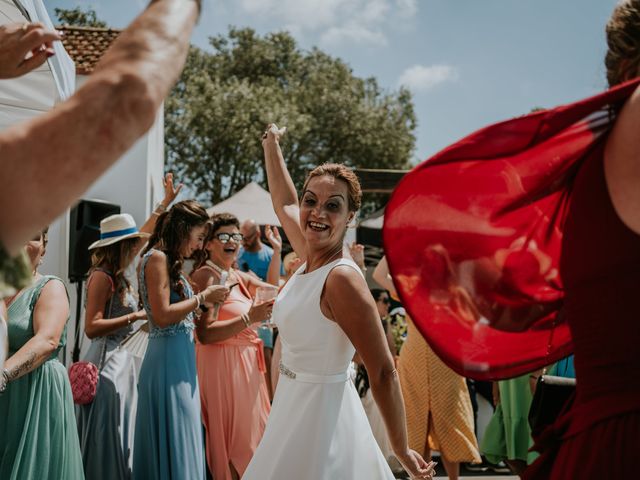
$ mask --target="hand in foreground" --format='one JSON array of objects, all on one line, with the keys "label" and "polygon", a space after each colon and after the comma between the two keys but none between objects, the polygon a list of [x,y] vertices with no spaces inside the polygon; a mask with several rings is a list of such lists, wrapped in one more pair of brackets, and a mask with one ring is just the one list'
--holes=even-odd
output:
[{"label": "hand in foreground", "polygon": [[432,480],[435,473],[436,462],[426,462],[419,453],[409,449],[402,455],[396,455],[398,459],[412,480],[415,479],[419,479]]},{"label": "hand in foreground", "polygon": [[0,26],[0,79],[7,79],[19,77],[42,65],[47,59],[55,54],[52,43],[61,39],[60,34],[55,31],[45,29],[44,24],[27,22],[25,23],[13,23]]},{"label": "hand in foreground", "polygon": [[280,252],[282,249],[282,240],[279,231],[277,227],[273,227],[269,225],[265,225],[265,235],[267,240],[275,252]]},{"label": "hand in foreground", "polygon": [[179,183],[177,186],[174,186],[174,180],[173,173],[168,172],[163,179],[163,184],[165,195],[162,203],[164,204],[166,208],[174,201],[183,187],[183,183]]},{"label": "hand in foreground", "polygon": [[259,322],[264,321],[270,318],[272,314],[273,307],[275,300],[271,300],[260,304],[253,304],[251,308],[248,313],[249,318],[251,323],[255,323]]},{"label": "hand in foreground", "polygon": [[230,291],[229,288],[223,285],[208,285],[202,292],[202,294],[206,303],[223,303],[228,296]]}]

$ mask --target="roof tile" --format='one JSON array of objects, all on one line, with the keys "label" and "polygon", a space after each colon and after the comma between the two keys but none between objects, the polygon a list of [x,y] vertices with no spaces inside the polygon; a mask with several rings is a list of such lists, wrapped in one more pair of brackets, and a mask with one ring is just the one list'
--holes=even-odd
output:
[{"label": "roof tile", "polygon": [[63,25],[56,27],[59,31],[63,32],[62,42],[67,52],[73,60],[75,64],[77,73],[83,75],[88,75],[92,73],[100,59],[120,33],[120,30],[101,28]]}]

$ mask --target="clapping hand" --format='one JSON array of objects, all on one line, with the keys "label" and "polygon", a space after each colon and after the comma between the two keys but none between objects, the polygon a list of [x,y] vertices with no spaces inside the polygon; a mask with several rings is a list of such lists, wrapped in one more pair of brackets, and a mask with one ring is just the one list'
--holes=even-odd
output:
[{"label": "clapping hand", "polygon": [[27,22],[25,23],[13,23],[0,26],[0,79],[16,78],[29,72],[40,66],[50,57],[54,55],[53,42],[61,39],[60,34],[53,30],[47,30],[43,24]]}]

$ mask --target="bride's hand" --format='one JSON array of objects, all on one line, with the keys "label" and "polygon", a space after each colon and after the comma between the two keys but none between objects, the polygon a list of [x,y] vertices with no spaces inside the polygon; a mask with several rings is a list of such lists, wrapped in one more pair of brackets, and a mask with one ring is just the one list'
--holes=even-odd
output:
[{"label": "bride's hand", "polygon": [[432,480],[435,473],[436,462],[426,462],[419,453],[409,449],[401,455],[396,455],[398,459],[412,480],[417,479]]},{"label": "bride's hand", "polygon": [[263,148],[270,144],[278,144],[280,139],[286,130],[286,126],[285,128],[278,129],[277,125],[273,124],[269,124],[266,129],[262,136],[262,144]]}]

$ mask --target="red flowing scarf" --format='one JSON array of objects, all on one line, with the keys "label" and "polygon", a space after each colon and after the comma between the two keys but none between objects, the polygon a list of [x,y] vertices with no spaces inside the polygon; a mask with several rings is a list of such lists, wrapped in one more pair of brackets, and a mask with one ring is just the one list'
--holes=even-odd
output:
[{"label": "red flowing scarf", "polygon": [[394,192],[386,209],[383,236],[385,251],[396,288],[417,327],[440,358],[458,374],[477,379],[498,379],[514,377],[548,365],[571,353],[571,334],[562,314],[563,288],[559,268],[563,227],[571,196],[572,183],[578,169],[590,155],[602,155],[604,143],[615,119],[615,113],[640,83],[635,80],[573,104],[534,113],[484,128],[459,141],[421,164],[404,177]]}]

